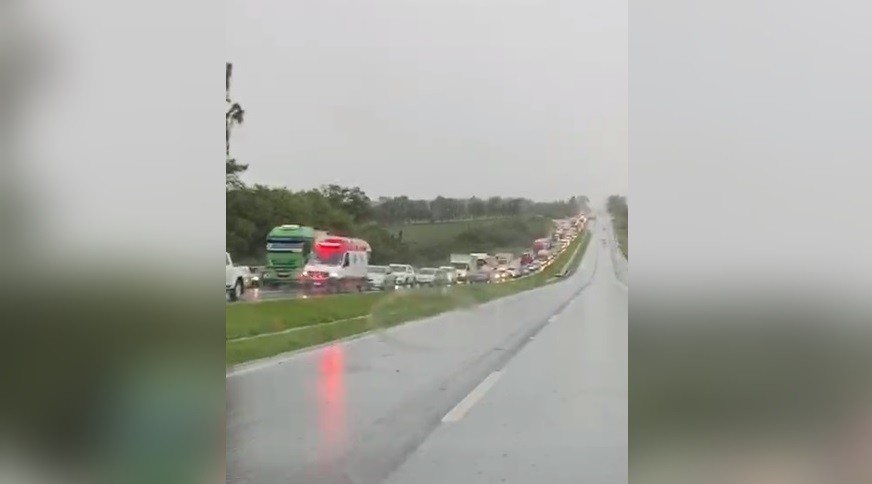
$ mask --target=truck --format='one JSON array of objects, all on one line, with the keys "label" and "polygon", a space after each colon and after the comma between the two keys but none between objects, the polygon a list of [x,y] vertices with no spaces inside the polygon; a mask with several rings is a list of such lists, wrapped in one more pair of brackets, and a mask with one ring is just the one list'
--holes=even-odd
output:
[{"label": "truck", "polygon": [[549,238],[541,238],[534,241],[533,246],[534,253],[538,254],[540,250],[545,250],[550,249],[551,245]]},{"label": "truck", "polygon": [[509,270],[511,265],[515,258],[514,254],[510,253],[497,253],[495,256],[497,264],[496,270],[497,272],[497,278],[503,280],[508,279],[512,277],[511,273]]},{"label": "truck", "polygon": [[513,253],[497,253],[496,256],[497,262],[499,266],[503,266],[508,267],[509,265],[515,257]]},{"label": "truck", "polygon": [[498,264],[496,256],[486,253],[471,253],[470,256],[474,258],[477,262],[477,266],[485,265],[491,268],[496,268]]},{"label": "truck", "polygon": [[467,282],[469,273],[476,269],[476,259],[469,254],[458,254],[450,254],[449,265],[454,268],[455,274],[455,280],[458,282]]},{"label": "truck", "polygon": [[484,253],[471,253],[470,256],[475,259],[474,266],[475,268],[469,278],[470,282],[492,282],[496,279],[497,257]]},{"label": "truck", "polygon": [[277,287],[281,285],[296,285],[312,250],[315,241],[327,236],[327,232],[308,227],[295,224],[284,224],[275,227],[269,232],[266,238],[266,259],[267,263],[263,271],[262,282],[267,287]]},{"label": "truck", "polygon": [[522,266],[526,266],[530,264],[534,261],[535,257],[534,253],[530,251],[529,251],[522,253],[520,260],[520,265]]},{"label": "truck", "polygon": [[311,292],[322,289],[332,293],[356,291],[362,292],[367,284],[367,273],[371,250],[369,243],[361,239],[329,235],[314,241],[312,250],[300,276],[299,281],[304,292]]},{"label": "truck", "polygon": [[235,266],[229,252],[226,252],[225,273],[225,282],[227,298],[231,301],[237,301],[242,297],[245,291],[246,285],[245,279],[248,271],[246,267]]}]

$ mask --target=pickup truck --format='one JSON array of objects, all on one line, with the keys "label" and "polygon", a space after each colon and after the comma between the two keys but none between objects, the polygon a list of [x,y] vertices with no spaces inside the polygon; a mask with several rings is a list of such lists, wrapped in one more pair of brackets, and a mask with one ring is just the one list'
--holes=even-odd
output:
[{"label": "pickup truck", "polygon": [[230,254],[226,251],[225,278],[226,293],[229,301],[237,301],[244,293],[246,286],[246,280],[249,270],[245,267],[238,267],[233,264]]}]

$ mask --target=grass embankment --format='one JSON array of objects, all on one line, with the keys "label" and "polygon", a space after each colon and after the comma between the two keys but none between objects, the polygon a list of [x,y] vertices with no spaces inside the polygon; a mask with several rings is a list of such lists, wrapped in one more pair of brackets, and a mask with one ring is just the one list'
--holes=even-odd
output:
[{"label": "grass embankment", "polygon": [[408,224],[391,228],[392,235],[400,239],[407,249],[407,253],[395,255],[402,258],[393,261],[402,261],[420,266],[435,266],[444,264],[448,253],[493,252],[495,248],[527,247],[530,241],[548,234],[553,222],[545,217],[530,215],[517,216],[488,219]]},{"label": "grass embankment", "polygon": [[[319,344],[380,328],[385,328],[409,321],[484,302],[542,286],[552,280],[570,261],[577,247],[577,255],[570,266],[570,270],[579,263],[591,236],[586,232],[579,237],[544,270],[532,276],[500,284],[454,286],[449,288],[430,288],[407,291],[343,295],[320,298],[268,301],[256,304],[240,304],[228,306],[226,314],[226,360],[230,365]],[[259,337],[239,340],[231,339],[252,336]],[[291,330],[277,334],[268,334],[286,330]]]},{"label": "grass embankment", "polygon": [[389,230],[393,235],[398,235],[401,231],[403,235],[403,241],[411,244],[422,243],[447,242],[453,239],[462,233],[474,229],[488,228],[496,225],[506,218],[494,218],[490,219],[477,219],[453,221],[447,221],[424,223],[412,223],[390,227]]},{"label": "grass embankment", "polygon": [[625,226],[616,228],[616,234],[619,245],[622,252],[628,260],[628,230],[626,224]]},{"label": "grass embankment", "polygon": [[618,195],[612,195],[608,198],[607,205],[607,210],[612,220],[614,230],[620,249],[625,257],[628,258],[628,207],[626,197]]}]

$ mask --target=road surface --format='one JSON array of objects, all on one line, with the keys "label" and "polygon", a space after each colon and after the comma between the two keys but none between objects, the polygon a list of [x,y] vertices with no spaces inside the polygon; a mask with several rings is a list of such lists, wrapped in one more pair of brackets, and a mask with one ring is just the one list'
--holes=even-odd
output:
[{"label": "road surface", "polygon": [[242,367],[227,377],[227,483],[327,483],[331,484],[484,482],[627,483],[627,287],[616,278],[610,248],[599,243],[602,231],[597,229],[579,270],[566,281],[462,311],[448,313],[353,340]]}]

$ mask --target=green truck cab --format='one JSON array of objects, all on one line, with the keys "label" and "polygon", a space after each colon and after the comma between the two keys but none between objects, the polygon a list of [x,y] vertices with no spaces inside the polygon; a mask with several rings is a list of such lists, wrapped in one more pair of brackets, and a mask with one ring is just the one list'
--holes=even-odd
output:
[{"label": "green truck cab", "polygon": [[268,233],[266,243],[266,265],[263,275],[263,284],[268,287],[277,287],[283,285],[294,285],[298,284],[300,276],[311,252],[315,240],[320,237],[323,232],[310,227],[293,224],[284,224],[274,228]]}]

